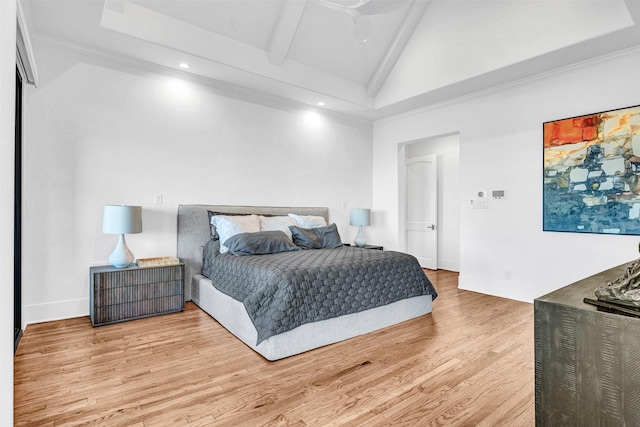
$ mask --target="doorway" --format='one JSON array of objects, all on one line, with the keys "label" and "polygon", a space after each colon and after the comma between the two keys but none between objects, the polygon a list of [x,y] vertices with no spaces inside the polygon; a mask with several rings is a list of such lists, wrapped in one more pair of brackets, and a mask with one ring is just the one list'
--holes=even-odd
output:
[{"label": "doorway", "polygon": [[460,181],[459,176],[460,138],[458,133],[412,141],[399,145],[398,159],[399,185],[398,193],[399,197],[399,246],[401,250],[416,256],[424,268],[459,271],[460,243]]},{"label": "doorway", "polygon": [[19,67],[16,67],[15,113],[15,148],[14,191],[14,354],[17,349],[22,333],[22,300],[21,296],[22,288],[22,277],[21,273],[22,257],[22,152],[22,96],[23,80]]}]

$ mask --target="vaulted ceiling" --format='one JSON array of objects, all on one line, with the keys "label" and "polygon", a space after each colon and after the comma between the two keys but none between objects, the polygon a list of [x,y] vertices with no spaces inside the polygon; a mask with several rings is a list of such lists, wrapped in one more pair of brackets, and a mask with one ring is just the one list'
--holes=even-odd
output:
[{"label": "vaulted ceiling", "polygon": [[[242,96],[266,97],[295,105],[311,106],[368,120],[372,120],[445,100],[640,45],[640,2],[631,0],[22,0],[32,38],[37,41],[64,47],[197,80]],[[189,69],[179,68],[182,63],[189,64]]]}]

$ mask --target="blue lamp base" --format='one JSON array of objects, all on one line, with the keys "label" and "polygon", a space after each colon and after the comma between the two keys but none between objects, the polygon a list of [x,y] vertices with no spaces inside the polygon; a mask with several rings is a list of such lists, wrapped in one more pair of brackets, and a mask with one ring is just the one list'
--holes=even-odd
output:
[{"label": "blue lamp base", "polygon": [[128,266],[134,261],[135,257],[129,249],[126,244],[124,234],[121,234],[119,238],[118,242],[114,250],[109,257],[109,261],[114,267],[119,268],[123,268]]},{"label": "blue lamp base", "polygon": [[358,231],[358,232],[354,240],[355,245],[359,247],[363,247],[367,244],[365,233],[364,235],[364,230],[362,225],[360,225]]}]

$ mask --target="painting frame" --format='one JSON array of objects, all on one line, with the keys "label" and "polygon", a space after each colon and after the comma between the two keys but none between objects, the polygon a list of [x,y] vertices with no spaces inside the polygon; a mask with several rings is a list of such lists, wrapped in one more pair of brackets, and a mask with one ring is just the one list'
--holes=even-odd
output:
[{"label": "painting frame", "polygon": [[640,235],[640,105],[626,107],[543,122],[543,231],[627,235]]}]

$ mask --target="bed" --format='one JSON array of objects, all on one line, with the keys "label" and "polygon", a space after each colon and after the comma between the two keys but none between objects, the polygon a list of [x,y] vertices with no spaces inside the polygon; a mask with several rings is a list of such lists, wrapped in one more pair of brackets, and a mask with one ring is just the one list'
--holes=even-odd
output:
[{"label": "bed", "polygon": [[[211,215],[256,215],[280,218],[293,213],[306,218],[321,217],[329,225],[328,208],[200,205],[180,205],[178,209],[178,240],[177,255],[185,264],[185,299],[192,301],[248,346],[268,360],[277,360],[393,325],[431,312],[433,299],[438,295],[412,256],[396,252],[371,250],[339,245],[331,249],[294,250],[280,254],[239,256],[230,254],[219,254],[220,241],[211,241],[216,229],[211,227]],[[240,286],[257,286],[255,282],[263,281],[268,284],[258,286],[261,296],[278,302],[279,306],[266,309],[267,304],[256,300],[256,291],[238,290],[244,297],[233,294],[226,275],[229,271],[237,273],[233,280]],[[295,300],[324,298],[333,286],[341,294],[330,301],[323,301],[324,309],[297,311],[306,304]],[[301,275],[300,262],[313,264],[316,286],[310,286]],[[389,294],[385,303],[372,303],[359,295],[375,293]],[[357,279],[344,279],[347,264],[361,263],[360,273],[352,273]],[[396,286],[385,286],[384,273],[403,277]],[[368,287],[382,281],[381,290],[359,290],[353,281],[364,282]],[[287,276],[286,281],[298,281],[283,295],[284,279],[277,275]],[[278,318],[277,326],[257,318],[262,313],[271,318]],[[390,269],[376,267],[382,262],[388,262],[400,270],[392,273]],[[340,308],[334,307],[332,301],[344,302],[348,297],[352,302]],[[330,265],[332,270],[327,273],[318,268]],[[281,308],[292,301],[297,308]],[[316,293],[299,297],[301,292]],[[250,274],[253,269],[257,271],[256,276]],[[316,272],[323,271],[321,279]],[[387,261],[378,259],[392,257]]]}]

